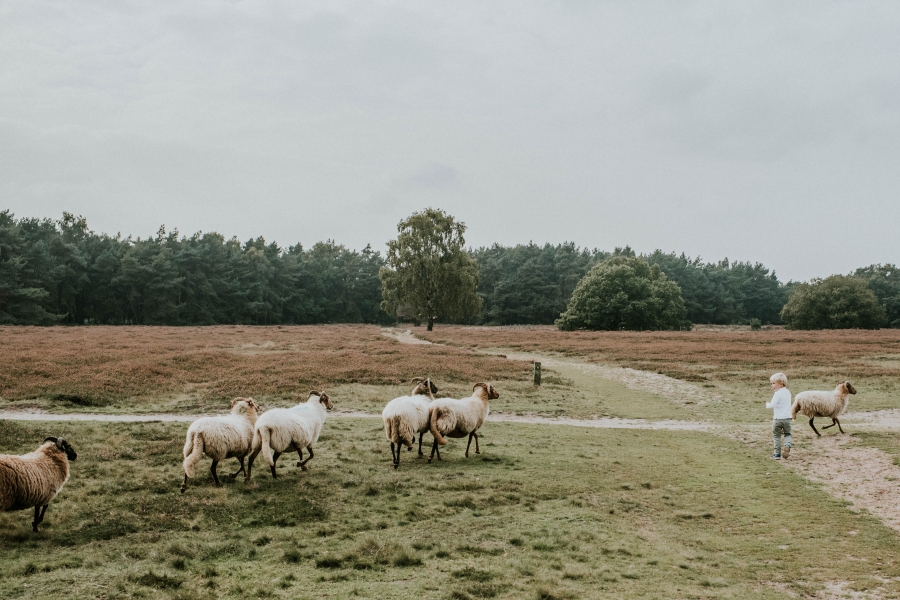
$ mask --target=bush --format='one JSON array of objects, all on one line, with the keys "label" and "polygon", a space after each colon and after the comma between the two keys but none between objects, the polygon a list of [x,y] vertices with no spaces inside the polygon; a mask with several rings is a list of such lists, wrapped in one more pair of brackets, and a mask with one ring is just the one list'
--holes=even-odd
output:
[{"label": "bush", "polygon": [[876,329],[885,325],[886,311],[865,280],[851,276],[834,275],[825,279],[815,279],[810,282],[798,285],[782,310],[782,318],[790,329],[844,329],[849,328]]},{"label": "bush", "polygon": [[752,331],[757,331],[761,330],[761,328],[762,324],[760,319],[756,318],[752,318],[749,322]]},{"label": "bush", "polygon": [[674,329],[691,325],[685,320],[686,311],[680,288],[663,273],[657,265],[652,266],[643,259],[625,256],[616,256],[594,266],[576,286],[567,309],[556,322],[557,328],[567,331],[578,329],[603,330]]}]

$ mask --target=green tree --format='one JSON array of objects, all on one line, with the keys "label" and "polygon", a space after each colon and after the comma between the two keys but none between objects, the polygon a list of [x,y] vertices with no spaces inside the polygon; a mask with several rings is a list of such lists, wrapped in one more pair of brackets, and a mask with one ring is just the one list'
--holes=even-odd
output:
[{"label": "green tree", "polygon": [[900,270],[893,264],[874,264],[867,267],[856,269],[854,275],[867,281],[869,287],[886,309],[888,326],[892,328],[900,328]]},{"label": "green tree", "polygon": [[620,254],[594,266],[575,288],[567,309],[555,323],[559,329],[568,331],[578,329],[603,330],[632,329],[672,329],[687,325],[685,321],[686,310],[680,289],[677,284],[669,280],[657,265],[652,266],[645,260]]},{"label": "green tree", "polygon": [[825,279],[815,279],[808,283],[799,284],[782,310],[782,318],[790,329],[837,329],[852,328],[875,329],[885,325],[886,312],[873,291],[868,286],[865,280],[851,276],[834,275]]},{"label": "green tree", "polygon": [[465,225],[443,211],[430,208],[415,214],[398,224],[398,238],[389,242],[385,265],[379,272],[382,288],[382,309],[389,314],[410,316],[419,321],[426,320],[430,332],[436,318],[463,318],[478,314],[483,300],[476,292],[478,281],[477,263],[464,249]]}]

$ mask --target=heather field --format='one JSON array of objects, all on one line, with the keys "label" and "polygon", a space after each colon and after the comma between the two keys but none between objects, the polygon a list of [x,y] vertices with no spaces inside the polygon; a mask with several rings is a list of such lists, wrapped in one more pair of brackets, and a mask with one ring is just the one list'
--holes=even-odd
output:
[{"label": "heather field", "polygon": [[73,410],[137,410],[162,409],[178,412],[218,410],[235,396],[251,396],[263,401],[290,401],[299,394],[304,397],[309,390],[346,384],[408,387],[404,384],[417,375],[460,384],[484,380],[527,380],[530,364],[475,353],[469,350],[405,345],[384,336],[378,326],[333,326],[259,327],[231,326],[209,327],[0,327],[0,406]]},{"label": "heather field", "polygon": [[[414,337],[369,326],[315,327],[107,328],[0,328],[0,410],[64,413],[221,413],[232,395],[254,395],[266,407],[291,404],[314,386],[328,389],[338,412],[376,413],[415,376],[432,375],[443,394],[464,395],[475,381],[491,380],[502,396],[491,403],[492,414],[520,422],[487,421],[481,431],[482,454],[463,458],[464,441],[453,439],[433,465],[404,450],[399,471],[393,470],[380,419],[335,414],[328,418],[308,472],[301,473],[287,456],[280,461],[278,481],[258,461],[250,484],[225,478],[223,488],[213,487],[206,459],[184,495],[179,493],[185,423],[136,423],[0,421],[0,453],[26,453],[47,435],[64,435],[79,453],[70,481],[49,508],[40,533],[30,532],[30,511],[0,513],[0,598],[420,598],[437,600],[623,598],[900,598],[900,470],[893,415],[897,402],[900,337],[896,332],[697,331],[676,333],[561,333],[549,328],[438,327],[431,334],[415,327],[416,336],[436,343],[416,345]],[[795,429],[795,454],[787,464],[769,460],[767,375],[776,368],[788,371],[793,391],[850,376],[859,388],[843,437],[832,428],[819,440],[799,421]],[[545,363],[543,386],[531,385],[531,358]],[[607,420],[612,428],[572,426]],[[629,429],[623,418],[654,429]],[[220,466],[220,474],[233,471],[231,459]]]}]

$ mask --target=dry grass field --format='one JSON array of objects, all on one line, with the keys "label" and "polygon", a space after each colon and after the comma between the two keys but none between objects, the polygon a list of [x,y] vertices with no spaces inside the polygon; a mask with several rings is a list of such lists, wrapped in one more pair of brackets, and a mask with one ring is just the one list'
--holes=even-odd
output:
[{"label": "dry grass field", "polygon": [[151,403],[180,411],[218,410],[221,405],[236,396],[286,400],[311,390],[343,384],[399,385],[418,375],[461,384],[484,380],[524,379],[531,366],[465,350],[404,345],[383,336],[378,326],[331,326],[305,327],[255,327],[233,326],[211,327],[0,327],[0,399],[17,407],[52,408],[56,406],[94,409],[110,405],[132,410]]}]

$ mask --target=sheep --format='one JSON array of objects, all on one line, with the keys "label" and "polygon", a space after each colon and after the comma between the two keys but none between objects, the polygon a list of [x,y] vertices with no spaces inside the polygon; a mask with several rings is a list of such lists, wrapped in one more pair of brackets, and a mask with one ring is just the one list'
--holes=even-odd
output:
[{"label": "sheep", "polygon": [[473,387],[473,393],[471,397],[463,399],[444,398],[436,400],[432,403],[432,411],[430,421],[430,429],[434,438],[431,456],[428,460],[429,464],[436,454],[441,461],[438,445],[444,445],[448,442],[443,436],[458,438],[468,436],[469,438],[465,454],[467,458],[473,437],[476,443],[476,454],[480,454],[477,431],[483,423],[489,412],[488,401],[499,398],[498,394],[491,384],[483,383],[476,383]]},{"label": "sheep", "polygon": [[210,468],[216,487],[222,486],[217,474],[217,464],[221,461],[231,457],[237,457],[240,463],[240,470],[228,476],[232,478],[245,471],[244,458],[250,453],[254,427],[259,413],[259,405],[251,398],[234,398],[231,403],[231,414],[225,416],[200,418],[192,423],[187,432],[183,453],[184,459],[183,464],[184,476],[181,487],[181,493],[185,492],[189,477],[194,477],[196,466],[204,453],[213,460]]},{"label": "sheep", "polygon": [[78,455],[64,438],[46,437],[42,445],[33,452],[19,456],[11,455],[0,455],[0,511],[7,512],[34,508],[33,532],[38,532],[38,526],[43,520],[48,505],[59,493],[69,478],[69,461],[75,461]]},{"label": "sheep", "polygon": [[834,391],[807,391],[799,393],[795,396],[795,401],[791,408],[792,419],[795,420],[798,413],[809,417],[809,424],[818,437],[822,436],[815,427],[814,417],[828,417],[832,419],[832,424],[822,428],[826,429],[837,425],[841,433],[844,433],[837,417],[845,410],[850,394],[857,394],[856,390],[848,380],[837,385]]},{"label": "sheep", "polygon": [[[317,442],[327,415],[327,411],[334,407],[326,392],[313,390],[309,394],[308,400],[289,409],[272,409],[263,414],[257,422],[254,430],[252,446],[244,482],[249,481],[254,460],[261,451],[270,467],[273,479],[277,479],[276,462],[283,452],[297,450],[300,460],[296,465],[304,471],[308,470],[306,465],[314,456],[313,445]],[[309,451],[309,457],[303,461],[303,447]]]},{"label": "sheep", "polygon": [[385,407],[382,413],[386,437],[390,443],[394,469],[399,468],[401,444],[406,445],[410,451],[417,433],[419,435],[419,456],[423,456],[422,447],[422,438],[424,433],[430,429],[430,404],[438,390],[430,379],[414,378],[412,381],[415,385],[409,395],[396,398],[390,401]]}]

